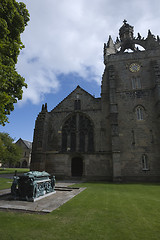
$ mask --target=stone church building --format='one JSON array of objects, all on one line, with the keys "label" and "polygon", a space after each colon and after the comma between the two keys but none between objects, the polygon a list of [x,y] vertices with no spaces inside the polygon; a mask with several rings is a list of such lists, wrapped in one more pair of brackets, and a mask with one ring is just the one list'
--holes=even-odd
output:
[{"label": "stone church building", "polygon": [[130,181],[160,181],[160,135],[159,131],[160,121],[160,41],[158,35],[156,38],[149,29],[147,38],[142,38],[139,32],[137,37],[134,36],[133,27],[124,20],[123,24],[119,31],[119,36],[114,43],[110,35],[107,45],[104,43],[104,60],[105,68],[102,79],[101,86],[101,98],[96,98],[79,86],[63,100],[49,113],[47,109],[47,104],[42,106],[42,110],[37,117],[35,126],[33,144],[31,164],[31,170],[44,170],[55,175],[58,178],[62,178],[69,179],[75,177],[81,177],[87,180]]}]

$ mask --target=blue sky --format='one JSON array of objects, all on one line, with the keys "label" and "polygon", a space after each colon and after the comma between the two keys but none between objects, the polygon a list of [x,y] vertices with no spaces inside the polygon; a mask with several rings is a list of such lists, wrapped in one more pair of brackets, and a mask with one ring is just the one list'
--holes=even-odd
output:
[{"label": "blue sky", "polygon": [[27,140],[32,141],[33,137],[33,132],[36,118],[41,109],[42,104],[47,102],[48,106],[48,111],[50,111],[72,91],[79,85],[91,94],[100,97],[101,84],[101,80],[104,69],[103,58],[103,44],[107,41],[110,34],[115,42],[119,33],[119,29],[122,25],[124,19],[127,19],[128,23],[134,27],[135,37],[139,31],[142,37],[146,37],[149,28],[154,35],[160,35],[160,30],[159,26],[160,20],[160,0],[133,0],[123,0],[121,1],[115,0],[36,0],[32,1],[28,0],[24,0],[30,15],[30,21],[21,37],[25,47],[21,52],[18,60],[17,69],[20,74],[25,77],[28,88],[24,90],[23,99],[15,105],[15,109],[9,117],[9,123],[4,127],[0,126],[0,132],[8,132],[16,141],[20,138]]}]

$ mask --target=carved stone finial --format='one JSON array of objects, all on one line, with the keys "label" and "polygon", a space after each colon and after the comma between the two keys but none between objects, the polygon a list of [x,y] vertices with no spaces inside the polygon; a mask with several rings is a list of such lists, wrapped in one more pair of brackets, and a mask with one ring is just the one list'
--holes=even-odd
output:
[{"label": "carved stone finial", "polygon": [[113,41],[110,35],[107,43],[108,44],[104,44],[104,55],[106,55],[115,54],[116,52],[115,46]]},{"label": "carved stone finial", "polygon": [[138,38],[136,39],[141,40],[141,36],[139,32],[138,34]]},{"label": "carved stone finial", "polygon": [[116,43],[119,43],[120,41],[118,37],[116,39]]},{"label": "carved stone finial", "polygon": [[109,48],[112,44],[113,46],[113,41],[111,37],[111,35],[109,35],[109,39],[107,43],[107,48]]},{"label": "carved stone finial", "polygon": [[45,109],[47,112],[47,103],[45,103]]},{"label": "carved stone finial", "polygon": [[123,22],[125,25],[127,22],[127,20],[125,18]]},{"label": "carved stone finial", "polygon": [[148,31],[148,36],[152,35],[150,29]]},{"label": "carved stone finial", "polygon": [[42,108],[41,111],[44,111],[44,104],[42,104]]}]

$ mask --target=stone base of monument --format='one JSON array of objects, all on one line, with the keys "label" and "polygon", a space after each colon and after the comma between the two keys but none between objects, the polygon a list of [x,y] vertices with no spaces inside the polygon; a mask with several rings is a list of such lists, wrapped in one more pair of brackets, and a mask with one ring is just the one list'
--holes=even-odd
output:
[{"label": "stone base of monument", "polygon": [[77,188],[71,187],[69,186],[75,183],[73,181],[72,183],[66,182],[60,182],[62,183],[57,183],[55,187],[55,192],[47,194],[43,196],[38,197],[35,202],[30,202],[22,200],[14,200],[11,195],[10,190],[11,189],[0,190],[0,210],[3,211],[15,211],[30,213],[35,213],[44,214],[49,213],[58,208],[65,203],[86,189],[87,188]]},{"label": "stone base of monument", "polygon": [[56,191],[50,193],[48,193],[44,195],[39,197],[32,200],[32,202],[35,202],[50,196],[56,193]]}]

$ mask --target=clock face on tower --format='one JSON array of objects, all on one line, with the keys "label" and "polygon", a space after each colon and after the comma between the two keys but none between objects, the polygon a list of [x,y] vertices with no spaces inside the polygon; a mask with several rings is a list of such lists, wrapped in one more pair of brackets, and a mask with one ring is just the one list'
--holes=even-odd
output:
[{"label": "clock face on tower", "polygon": [[140,69],[140,65],[137,63],[132,63],[131,65],[130,63],[129,70],[132,72],[138,72]]}]

